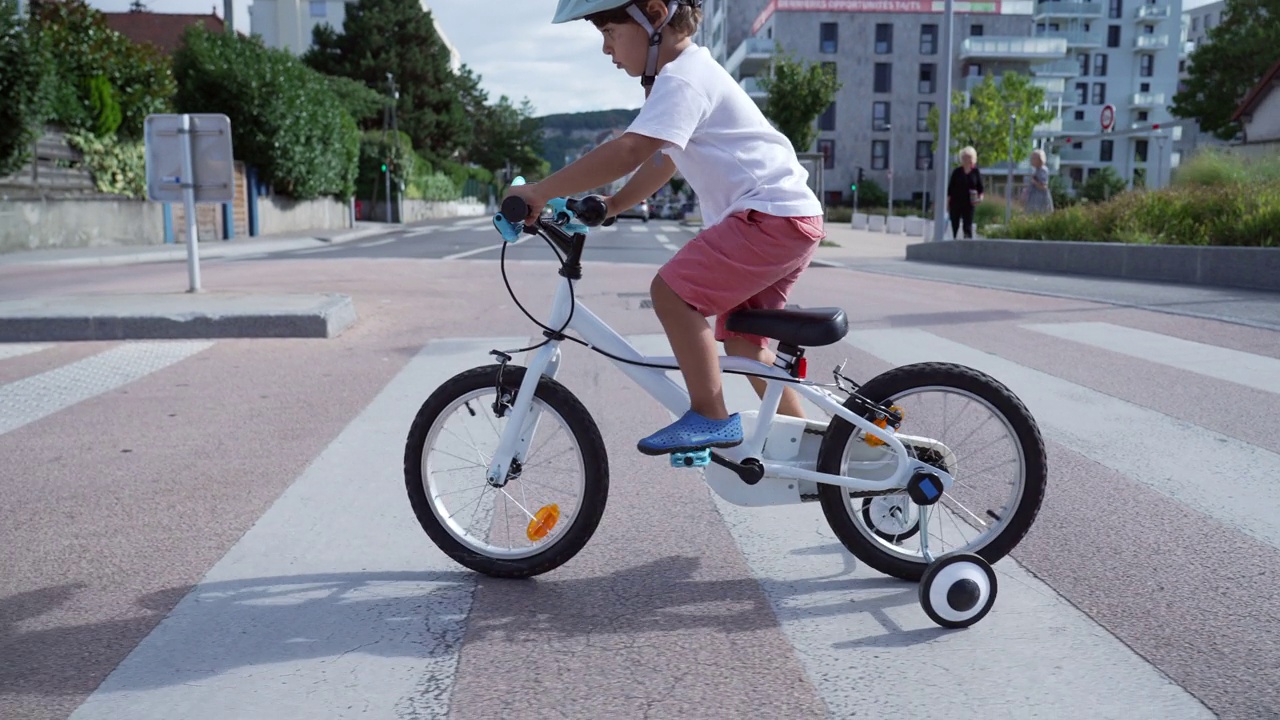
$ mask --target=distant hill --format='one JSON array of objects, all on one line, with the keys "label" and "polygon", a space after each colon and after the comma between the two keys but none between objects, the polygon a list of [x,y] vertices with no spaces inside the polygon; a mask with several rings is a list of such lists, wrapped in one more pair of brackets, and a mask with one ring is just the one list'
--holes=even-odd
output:
[{"label": "distant hill", "polygon": [[616,109],[610,110],[575,113],[565,113],[549,115],[539,118],[543,132],[543,148],[542,157],[550,163],[552,172],[559,169],[565,164],[565,155],[578,150],[585,145],[593,143],[602,134],[615,129],[619,130],[627,128],[639,113],[639,109]]}]

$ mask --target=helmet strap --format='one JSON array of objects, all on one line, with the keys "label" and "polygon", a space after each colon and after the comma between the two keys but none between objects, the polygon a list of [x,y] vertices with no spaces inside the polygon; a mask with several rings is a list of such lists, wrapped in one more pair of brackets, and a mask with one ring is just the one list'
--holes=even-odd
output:
[{"label": "helmet strap", "polygon": [[662,37],[661,31],[670,21],[680,5],[680,0],[669,0],[666,18],[655,27],[651,24],[638,5],[634,2],[627,7],[628,14],[650,35],[647,60],[645,73],[642,78],[642,85],[646,90],[647,95],[655,80],[657,72],[657,65]]}]

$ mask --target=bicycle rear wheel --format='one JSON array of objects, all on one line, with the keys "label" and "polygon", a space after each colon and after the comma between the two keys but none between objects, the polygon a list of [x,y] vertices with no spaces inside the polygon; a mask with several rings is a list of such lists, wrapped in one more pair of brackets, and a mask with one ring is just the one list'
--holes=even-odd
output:
[{"label": "bicycle rear wheel", "polygon": [[[518,578],[543,574],[565,563],[583,548],[597,527],[606,505],[609,478],[606,452],[599,430],[584,406],[568,389],[549,377],[539,378],[528,423],[537,418],[537,429],[523,463],[514,466],[504,487],[489,485],[485,476],[511,412],[496,416],[498,364],[467,370],[445,382],[421,405],[408,434],[404,459],[406,487],[417,520],[434,543],[455,561],[472,570],[495,577]],[[509,364],[501,372],[503,392],[513,403],[526,369]]]}]

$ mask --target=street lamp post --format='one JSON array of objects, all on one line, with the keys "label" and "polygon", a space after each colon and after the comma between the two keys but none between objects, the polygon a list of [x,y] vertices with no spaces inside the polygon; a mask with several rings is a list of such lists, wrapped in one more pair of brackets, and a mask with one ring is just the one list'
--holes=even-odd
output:
[{"label": "street lamp post", "polygon": [[1008,152],[1008,164],[1007,179],[1005,193],[1006,204],[1005,211],[1005,227],[1009,224],[1011,216],[1012,188],[1013,180],[1013,169],[1014,161],[1013,157],[1015,124],[1016,120],[1016,113],[1010,112],[1010,128]]},{"label": "street lamp post", "polygon": [[939,126],[939,134],[935,162],[937,170],[935,193],[935,217],[933,241],[940,242],[944,240],[946,220],[947,205],[945,201],[947,180],[949,179],[951,138],[950,129],[952,81],[954,63],[953,58],[954,0],[944,0],[944,20],[940,29],[942,34],[942,58],[943,100],[940,105]]},{"label": "street lamp post", "polygon": [[888,181],[888,215],[886,219],[886,226],[887,228],[888,218],[893,216],[893,210],[894,198],[893,194],[894,186],[894,177],[892,161],[892,122],[884,124],[883,129],[890,132],[889,138],[886,145],[886,162]]}]

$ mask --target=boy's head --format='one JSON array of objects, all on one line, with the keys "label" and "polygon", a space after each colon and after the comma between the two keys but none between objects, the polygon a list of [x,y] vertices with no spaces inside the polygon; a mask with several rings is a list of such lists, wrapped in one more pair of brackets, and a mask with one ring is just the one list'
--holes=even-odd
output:
[{"label": "boy's head", "polygon": [[696,33],[702,18],[701,0],[560,0],[553,23],[584,19],[593,23],[604,36],[603,52],[611,57],[615,65],[633,77],[642,77],[645,85],[651,85],[655,74],[658,48],[650,39],[660,32],[665,40],[682,41]]}]

